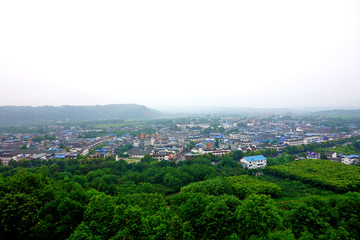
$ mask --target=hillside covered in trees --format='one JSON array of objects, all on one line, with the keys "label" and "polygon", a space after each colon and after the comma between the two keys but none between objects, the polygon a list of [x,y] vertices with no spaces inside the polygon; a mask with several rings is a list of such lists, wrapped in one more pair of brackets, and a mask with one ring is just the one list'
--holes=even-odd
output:
[{"label": "hillside covered in trees", "polygon": [[59,121],[83,121],[106,120],[118,119],[122,120],[131,119],[150,119],[162,116],[161,112],[145,107],[147,106],[132,104],[113,104],[109,105],[85,106],[61,106],[57,107],[51,106],[42,106],[38,107],[24,106],[0,106],[0,126],[24,125],[27,124],[44,124],[53,123]]},{"label": "hillside covered in trees", "polygon": [[[8,166],[0,166],[0,239],[241,239],[357,239],[360,234],[360,194],[349,176],[359,174],[359,166],[345,166],[339,163],[330,163],[326,160],[307,160],[293,161],[285,165],[274,165],[265,170],[269,174],[256,176],[257,171],[247,171],[229,155],[224,157],[205,155],[194,159],[176,163],[167,161],[158,162],[147,156],[138,163],[129,164],[124,160],[116,161],[111,157],[100,159],[90,159],[84,158],[41,162],[37,160],[13,162]],[[352,187],[349,192],[341,190],[339,195],[336,188],[325,184],[336,180],[339,174],[349,177],[343,180]],[[319,186],[318,181],[323,181],[324,186]],[[331,173],[338,170],[338,175]],[[282,162],[276,159],[272,162]]]}]

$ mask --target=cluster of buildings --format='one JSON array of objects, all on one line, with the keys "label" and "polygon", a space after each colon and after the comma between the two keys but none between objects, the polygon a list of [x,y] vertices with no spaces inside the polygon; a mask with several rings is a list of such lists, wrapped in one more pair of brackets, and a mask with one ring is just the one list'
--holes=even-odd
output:
[{"label": "cluster of buildings", "polygon": [[10,160],[18,161],[23,159],[28,160],[35,159],[42,160],[71,158],[72,159],[76,158],[80,155],[87,155],[98,146],[110,140],[111,136],[91,138],[82,138],[81,136],[83,132],[76,130],[72,131],[68,130],[60,130],[55,132],[50,132],[49,134],[31,133],[0,133],[0,159],[4,165],[8,165]]},{"label": "cluster of buildings", "polygon": [[[218,156],[237,150],[245,152],[264,149],[272,149],[276,154],[287,146],[298,146],[304,144],[317,143],[360,135],[359,129],[354,125],[349,127],[349,132],[339,132],[334,129],[321,125],[321,119],[311,119],[307,120],[290,118],[281,116],[263,117],[259,116],[243,118],[230,116],[205,119],[190,118],[175,120],[176,124],[165,122],[142,127],[131,125],[124,127],[90,128],[77,126],[67,127],[61,125],[49,126],[46,133],[30,133],[39,131],[29,126],[28,133],[22,133],[0,132],[0,158],[3,164],[7,165],[11,159],[18,161],[22,159],[35,159],[44,160],[65,158],[76,158],[80,155],[97,158],[117,155],[124,146],[132,147],[121,154],[128,154],[129,158],[140,159],[149,153],[154,159],[176,161],[190,159],[195,156],[209,153]],[[261,159],[257,162],[259,157],[251,159],[242,158],[242,162],[247,168],[261,167],[267,160]],[[356,161],[354,156],[343,157],[338,155],[331,158],[340,158],[341,162],[348,163]]]},{"label": "cluster of buildings", "polygon": [[[359,155],[355,155],[353,154],[347,155],[342,153],[338,153],[331,151],[326,151],[325,150],[323,158],[321,155],[321,153],[315,152],[306,152],[306,158],[311,159],[319,159],[324,158],[331,161],[342,163],[348,165],[353,165],[359,162]],[[298,160],[305,159],[300,157]]]}]

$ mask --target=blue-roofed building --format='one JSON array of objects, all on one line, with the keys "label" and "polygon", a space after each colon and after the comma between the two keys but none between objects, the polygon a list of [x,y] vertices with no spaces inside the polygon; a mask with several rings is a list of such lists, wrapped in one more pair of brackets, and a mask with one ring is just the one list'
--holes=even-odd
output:
[{"label": "blue-roofed building", "polygon": [[343,155],[341,158],[341,162],[348,165],[352,165],[356,163],[357,161],[358,163],[359,155]]},{"label": "blue-roofed building", "polygon": [[240,161],[244,168],[251,169],[259,169],[264,168],[267,164],[267,158],[266,158],[262,155],[257,155],[255,156],[251,156],[245,157],[242,159]]},{"label": "blue-roofed building", "polygon": [[100,149],[94,151],[97,152],[107,152],[109,150],[107,149],[100,148]]}]

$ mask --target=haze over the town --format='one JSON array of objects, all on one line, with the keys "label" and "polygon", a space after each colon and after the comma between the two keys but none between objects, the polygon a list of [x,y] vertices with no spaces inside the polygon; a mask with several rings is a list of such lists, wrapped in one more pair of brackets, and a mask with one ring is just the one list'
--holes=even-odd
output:
[{"label": "haze over the town", "polygon": [[360,108],[360,1],[321,1],[117,1],[4,1],[0,3],[0,78],[1,84],[0,105],[87,105],[121,103],[136,103],[159,109],[211,106],[275,108],[284,107],[315,107]]}]

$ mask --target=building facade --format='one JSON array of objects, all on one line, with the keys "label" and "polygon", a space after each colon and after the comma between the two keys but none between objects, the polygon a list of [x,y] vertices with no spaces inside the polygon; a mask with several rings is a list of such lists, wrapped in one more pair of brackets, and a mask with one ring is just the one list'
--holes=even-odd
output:
[{"label": "building facade", "polygon": [[245,157],[239,161],[242,163],[242,164],[244,168],[251,169],[260,169],[266,167],[267,163],[267,158],[266,158],[262,155],[259,155],[255,156],[251,156]]}]

